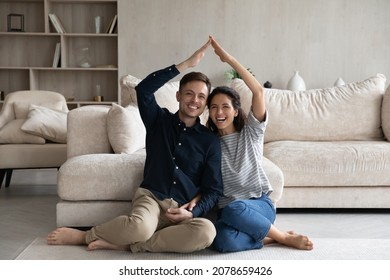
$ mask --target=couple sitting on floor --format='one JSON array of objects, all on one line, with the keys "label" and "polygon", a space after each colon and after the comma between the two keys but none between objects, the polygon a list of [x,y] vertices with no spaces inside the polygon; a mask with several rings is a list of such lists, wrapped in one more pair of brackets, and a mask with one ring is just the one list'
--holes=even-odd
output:
[{"label": "couple sitting on floor", "polygon": [[[49,245],[87,245],[88,250],[103,249],[128,250],[132,252],[175,252],[186,253],[204,249],[210,246],[221,252],[231,252],[261,248],[266,244],[275,242],[291,247],[304,250],[312,250],[313,244],[309,238],[291,231],[285,232],[279,230],[273,224],[276,217],[275,207],[268,196],[273,190],[261,165],[263,140],[267,122],[267,114],[265,105],[263,88],[253,75],[228,53],[210,36],[209,41],[188,58],[180,63],[152,73],[139,83],[136,88],[139,111],[147,132],[146,141],[147,155],[144,170],[144,178],[133,199],[131,212],[85,231],[65,227],[59,228],[48,234],[47,241]],[[221,61],[230,65],[242,78],[253,94],[251,110],[247,117],[242,110],[238,93],[226,86],[216,87],[210,94],[211,84],[207,76],[199,72],[190,72],[182,77],[176,97],[180,108],[175,114],[157,104],[154,94],[160,87],[187,69],[198,65],[210,44]],[[215,224],[203,217],[217,205],[219,209]],[[199,117],[208,105],[209,117],[206,127],[200,124]]]}]

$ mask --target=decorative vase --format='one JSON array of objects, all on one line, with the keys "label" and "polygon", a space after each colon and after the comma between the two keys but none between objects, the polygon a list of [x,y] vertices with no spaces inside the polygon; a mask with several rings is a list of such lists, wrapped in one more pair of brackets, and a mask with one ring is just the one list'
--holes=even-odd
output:
[{"label": "decorative vase", "polygon": [[91,67],[90,60],[90,51],[88,46],[82,46],[78,48],[77,61],[78,66],[83,68],[87,68]]},{"label": "decorative vase", "polygon": [[297,91],[306,90],[306,86],[304,81],[302,77],[299,75],[299,71],[295,71],[294,75],[292,76],[288,82],[287,87],[288,90]]},{"label": "decorative vase", "polygon": [[272,83],[268,81],[266,81],[263,86],[265,87],[263,88],[272,88]]},{"label": "decorative vase", "polygon": [[345,85],[345,83],[341,77],[340,77],[335,81],[334,86],[340,86]]}]

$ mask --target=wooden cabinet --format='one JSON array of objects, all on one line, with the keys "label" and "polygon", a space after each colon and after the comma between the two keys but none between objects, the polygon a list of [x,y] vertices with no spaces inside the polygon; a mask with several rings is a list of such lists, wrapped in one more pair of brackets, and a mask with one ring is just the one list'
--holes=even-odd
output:
[{"label": "wooden cabinet", "polygon": [[[107,28],[114,17],[118,12],[117,0],[0,0],[0,90],[7,94],[13,91],[35,89],[58,91],[68,99],[69,108],[76,107],[86,104],[94,104],[96,95],[103,95],[103,104],[120,103],[120,95],[118,83],[118,42],[117,27],[112,34],[106,33]],[[7,19],[9,14],[23,15],[24,23],[24,32],[8,32],[8,24]],[[48,16],[53,13],[57,15],[65,29],[65,33],[57,33]],[[60,62],[58,67],[53,67],[53,60],[57,43],[60,43]],[[98,15],[102,22],[101,33],[96,33],[95,19]]]}]

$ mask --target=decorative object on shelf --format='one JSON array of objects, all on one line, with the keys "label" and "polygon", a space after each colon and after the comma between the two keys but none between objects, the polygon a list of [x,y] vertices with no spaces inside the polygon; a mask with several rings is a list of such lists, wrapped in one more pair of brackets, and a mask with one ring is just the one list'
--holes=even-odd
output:
[{"label": "decorative object on shelf", "polygon": [[103,17],[101,16],[95,16],[95,33],[102,33]]},{"label": "decorative object on shelf", "polygon": [[8,15],[7,20],[7,28],[8,32],[24,32],[24,15],[22,14],[14,14],[12,13]]},{"label": "decorative object on shelf", "polygon": [[101,94],[101,85],[99,84],[98,83],[95,87],[95,92],[94,101],[99,102],[100,102],[104,101],[104,97]]},{"label": "decorative object on shelf", "polygon": [[78,53],[78,57],[77,62],[78,62],[78,66],[84,68],[89,68],[91,67],[90,60],[90,51],[88,46],[81,46],[79,49]]},{"label": "decorative object on shelf", "polygon": [[[236,70],[232,69],[228,70],[224,73],[225,80],[228,82],[236,78],[242,79],[241,78],[241,77],[237,72]],[[255,76],[250,69],[251,68],[247,68],[248,71],[254,76]]]},{"label": "decorative object on shelf", "polygon": [[340,77],[335,81],[334,86],[340,86],[345,85],[345,84],[344,80]]},{"label": "decorative object on shelf", "polygon": [[299,91],[306,90],[306,86],[304,81],[302,77],[299,75],[299,71],[295,71],[293,76],[292,76],[288,82],[287,87],[288,90],[297,91]]},{"label": "decorative object on shelf", "polygon": [[272,83],[268,81],[266,81],[263,86],[265,87],[263,88],[272,88]]}]

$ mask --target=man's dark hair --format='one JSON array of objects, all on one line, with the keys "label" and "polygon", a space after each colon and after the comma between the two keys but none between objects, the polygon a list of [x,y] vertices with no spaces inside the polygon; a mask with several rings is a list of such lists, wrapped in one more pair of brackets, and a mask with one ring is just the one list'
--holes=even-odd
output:
[{"label": "man's dark hair", "polygon": [[186,84],[193,81],[200,81],[205,83],[208,89],[207,95],[208,94],[209,94],[211,90],[211,83],[208,77],[204,74],[200,72],[192,72],[185,74],[181,79],[179,85],[179,91],[181,91],[182,87]]}]

